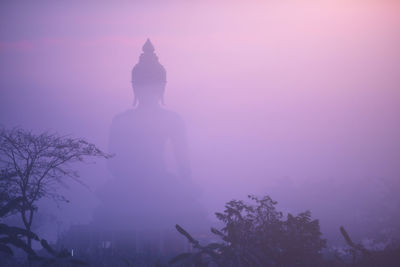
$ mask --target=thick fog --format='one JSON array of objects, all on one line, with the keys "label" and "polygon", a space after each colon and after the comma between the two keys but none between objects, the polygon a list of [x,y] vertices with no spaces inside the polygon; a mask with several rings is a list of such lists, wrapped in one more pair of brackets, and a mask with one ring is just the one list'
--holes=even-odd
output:
[{"label": "thick fog", "polygon": [[[278,202],[282,211],[295,213],[310,209],[314,217],[320,219],[322,232],[328,236],[339,236],[338,227],[343,224],[360,236],[367,236],[381,227],[378,222],[399,214],[400,201],[396,193],[400,188],[400,27],[399,4],[394,1],[339,1],[225,1],[203,1],[196,3],[181,1],[98,3],[11,2],[1,1],[0,9],[0,124],[8,129],[17,126],[37,132],[49,131],[84,138],[107,152],[112,120],[116,115],[133,108],[134,95],[131,84],[131,70],[138,61],[146,39],[150,37],[160,62],[166,70],[165,108],[180,114],[186,125],[188,152],[193,182],[200,192],[199,201],[206,211],[210,226],[215,220],[213,213],[223,210],[224,203],[232,199],[245,199],[248,194],[269,195]],[[105,159],[77,167],[87,187],[71,182],[68,188],[59,189],[69,198],[70,203],[57,205],[45,200],[39,210],[43,215],[37,221],[56,221],[60,231],[71,225],[90,223],[94,210],[99,204],[98,191],[113,177]],[[166,151],[168,167],[173,174],[177,168],[170,151]],[[49,233],[39,227],[44,235],[54,236],[55,227]]]}]

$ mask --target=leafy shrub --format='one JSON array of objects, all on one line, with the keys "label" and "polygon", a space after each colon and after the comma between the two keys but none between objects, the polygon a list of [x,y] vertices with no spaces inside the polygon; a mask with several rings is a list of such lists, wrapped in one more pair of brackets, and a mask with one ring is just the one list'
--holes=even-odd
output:
[{"label": "leafy shrub", "polygon": [[207,266],[212,264],[220,266],[317,266],[323,261],[321,251],[326,245],[326,240],[322,239],[318,220],[312,220],[311,214],[308,210],[295,216],[288,214],[285,218],[282,213],[276,210],[277,202],[266,196],[260,199],[254,196],[248,196],[256,205],[250,205],[241,201],[233,200],[227,203],[223,213],[216,213],[217,218],[226,225],[220,230],[211,227],[211,232],[223,240],[219,243],[213,243],[203,246],[181,227],[177,224],[176,229],[187,238],[197,250],[195,253],[183,253],[172,259],[170,264],[181,263],[193,264],[197,266]]}]

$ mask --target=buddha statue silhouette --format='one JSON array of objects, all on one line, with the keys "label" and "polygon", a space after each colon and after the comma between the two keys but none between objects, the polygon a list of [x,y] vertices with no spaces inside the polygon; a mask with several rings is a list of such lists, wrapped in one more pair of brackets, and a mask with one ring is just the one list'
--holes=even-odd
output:
[{"label": "buddha statue silhouette", "polygon": [[[169,229],[174,230],[174,225],[178,223],[193,227],[205,218],[201,207],[196,200],[200,192],[192,183],[187,149],[186,132],[184,122],[180,116],[174,112],[165,109],[163,105],[166,82],[166,72],[164,68],[159,62],[151,42],[148,38],[143,47],[143,52],[140,56],[139,61],[132,70],[132,84],[134,95],[134,107],[114,117],[111,127],[109,139],[109,152],[116,155],[109,161],[109,167],[114,179],[108,182],[102,191],[100,197],[104,205],[97,210],[102,214],[102,221],[109,227],[119,227],[133,229]],[[166,148],[169,141],[176,163],[175,173],[168,172],[166,164]]]}]

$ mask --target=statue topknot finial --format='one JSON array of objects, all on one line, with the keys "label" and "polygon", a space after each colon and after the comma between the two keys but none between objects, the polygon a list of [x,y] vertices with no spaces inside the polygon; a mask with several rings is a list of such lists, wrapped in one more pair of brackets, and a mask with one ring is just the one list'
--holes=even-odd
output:
[{"label": "statue topknot finial", "polygon": [[[132,84],[134,92],[135,97],[134,101],[134,105],[136,105],[138,98],[139,94],[144,94],[143,88],[146,88],[146,92],[150,92],[151,90],[156,91],[163,103],[163,96],[165,88],[166,80],[166,71],[164,67],[159,63],[157,55],[154,53],[155,49],[148,37],[142,48],[143,52],[139,57],[139,61],[132,70]],[[151,85],[152,89],[147,88]]]},{"label": "statue topknot finial", "polygon": [[145,43],[142,48],[143,52],[146,53],[153,53],[155,49],[154,48],[154,47],[151,42],[149,38],[148,37]]}]

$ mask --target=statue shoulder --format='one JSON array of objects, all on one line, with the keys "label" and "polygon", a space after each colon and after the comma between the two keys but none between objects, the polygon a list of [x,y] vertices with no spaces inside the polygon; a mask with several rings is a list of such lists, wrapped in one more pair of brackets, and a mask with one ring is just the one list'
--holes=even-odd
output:
[{"label": "statue shoulder", "polygon": [[170,124],[180,128],[183,127],[184,129],[185,125],[185,122],[183,118],[176,112],[174,111],[164,109],[165,113],[164,113],[167,119]]},{"label": "statue shoulder", "polygon": [[118,114],[113,117],[112,122],[113,125],[117,124],[122,123],[128,120],[131,120],[136,117],[136,111],[134,109],[130,109],[128,110],[127,110]]}]

